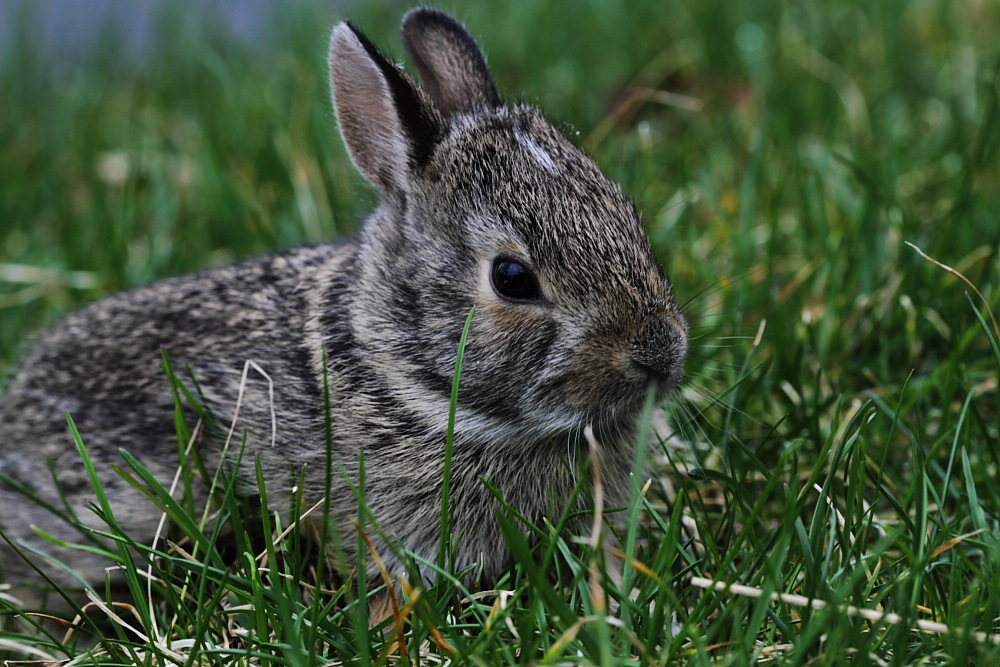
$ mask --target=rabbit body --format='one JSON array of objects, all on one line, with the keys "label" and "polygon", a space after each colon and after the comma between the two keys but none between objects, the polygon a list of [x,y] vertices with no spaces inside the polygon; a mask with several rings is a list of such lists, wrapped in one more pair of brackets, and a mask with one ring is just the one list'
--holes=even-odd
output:
[{"label": "rabbit body", "polygon": [[[596,434],[607,503],[620,504],[627,495],[641,405],[653,380],[664,395],[679,383],[687,347],[687,328],[631,203],[592,162],[532,107],[503,105],[476,44],[456,21],[434,10],[419,9],[403,20],[404,42],[424,84],[421,88],[348,23],[334,29],[330,59],[335,108],[342,135],[354,162],[382,197],[357,241],[297,249],[151,285],[108,298],[70,316],[36,339],[0,402],[0,472],[15,484],[0,483],[0,528],[12,541],[51,550],[28,526],[71,540],[74,531],[13,488],[19,484],[57,507],[62,504],[49,472],[49,460],[67,500],[83,523],[101,525],[87,507],[94,497],[63,417],[71,413],[98,471],[119,524],[136,540],[151,540],[160,512],[109,468],[126,448],[166,485],[179,466],[173,399],[160,354],[165,348],[176,371],[190,367],[208,405],[224,430],[236,412],[236,444],[246,435],[243,475],[253,457],[261,458],[271,507],[286,507],[299,476],[307,505],[323,498],[326,453],[324,379],[329,383],[334,465],[356,477],[359,451],[364,450],[367,506],[385,534],[432,562],[437,554],[444,451],[456,350],[465,318],[474,306],[459,391],[451,476],[457,566],[475,565],[486,582],[504,568],[508,558],[494,516],[498,503],[483,480],[532,522],[563,510],[588,452],[582,432],[590,424]],[[350,535],[357,505],[353,492],[335,471],[329,506],[341,535]],[[36,580],[30,568],[0,542],[0,570],[15,590]],[[85,552],[60,550],[58,555],[91,583],[102,579],[105,563]],[[198,446],[209,467],[222,461],[222,439],[206,436]],[[403,565],[376,539],[391,573],[403,574]],[[351,559],[354,539],[341,540]]]}]

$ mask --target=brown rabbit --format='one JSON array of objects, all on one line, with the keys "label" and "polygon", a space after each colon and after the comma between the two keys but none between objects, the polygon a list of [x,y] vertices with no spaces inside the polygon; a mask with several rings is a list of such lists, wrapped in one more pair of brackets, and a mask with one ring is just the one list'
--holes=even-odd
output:
[{"label": "brown rabbit", "polygon": [[[160,512],[110,469],[124,447],[166,484],[178,466],[171,390],[160,360],[165,347],[176,369],[190,366],[214,415],[227,424],[236,411],[244,368],[252,361],[236,422],[236,434],[246,434],[248,460],[260,457],[273,507],[287,507],[293,476],[304,469],[303,498],[313,503],[325,493],[324,375],[330,384],[335,461],[356,475],[359,450],[365,452],[367,504],[385,534],[431,561],[437,556],[445,437],[457,345],[466,316],[474,306],[458,402],[451,478],[458,567],[474,565],[485,581],[499,574],[509,558],[494,517],[498,503],[482,479],[533,522],[565,504],[580,472],[572,462],[585,459],[584,429],[591,425],[600,443],[599,460],[609,504],[627,497],[641,405],[653,381],[664,396],[682,377],[688,330],[632,204],[598,167],[533,107],[504,105],[475,41],[455,20],[433,9],[416,9],[403,22],[404,44],[421,78],[422,88],[348,22],[334,28],[330,53],[334,105],[343,139],[356,166],[382,197],[357,240],[294,250],[166,281],[108,298],[66,318],[34,341],[0,404],[0,528],[13,542],[52,551],[28,526],[68,540],[79,540],[73,529],[21,493],[25,490],[58,507],[61,502],[47,468],[51,460],[65,496],[81,521],[98,523],[86,506],[95,499],[66,425],[67,411],[77,423],[120,524],[136,541],[151,540]],[[0,567],[14,594],[28,598],[37,576],[1,542]],[[334,475],[330,507],[340,534],[349,534],[357,501],[339,475]],[[58,550],[58,556],[89,582],[101,582],[107,562],[83,551]],[[220,463],[222,442],[208,437],[200,446],[207,462]],[[404,568],[382,541],[375,542],[392,573]]]}]

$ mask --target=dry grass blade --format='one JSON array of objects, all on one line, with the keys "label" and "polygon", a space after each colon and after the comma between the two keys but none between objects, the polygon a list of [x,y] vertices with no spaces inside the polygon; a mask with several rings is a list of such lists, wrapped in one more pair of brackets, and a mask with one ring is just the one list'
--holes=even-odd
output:
[{"label": "dry grass blade", "polygon": [[592,425],[588,424],[583,431],[590,448],[590,459],[592,468],[594,495],[594,517],[590,542],[592,556],[590,564],[590,587],[596,612],[600,617],[606,613],[607,603],[604,590],[600,582],[597,560],[597,556],[602,541],[604,496],[602,479],[600,470],[598,453],[600,446],[594,435]]},{"label": "dry grass blade", "polygon": [[2,664],[6,667],[16,664],[47,665],[56,665],[61,664],[65,661],[59,659],[27,642],[23,642],[7,639],[0,639],[0,656],[5,651],[11,651],[16,653],[30,655],[40,659],[37,661],[18,661],[4,660]]},{"label": "dry grass blade", "polygon": [[959,271],[941,262],[930,256],[914,244],[908,241],[903,242],[913,249],[923,258],[955,276],[965,283],[979,298],[983,303],[990,317],[996,336],[1000,339],[1000,328],[988,301],[985,297],[975,285]]},{"label": "dry grass blade", "polygon": [[[691,582],[694,586],[719,592],[727,592],[745,597],[758,598],[764,596],[764,591],[758,588],[699,577],[692,577]],[[857,607],[852,605],[835,606],[848,616],[860,617],[872,622],[893,625],[902,624],[903,620],[898,614]],[[808,607],[819,611],[829,606],[826,601],[789,593],[771,593],[770,600],[799,607]],[[922,620],[916,620],[916,629],[923,632],[938,634],[965,634],[942,623]],[[966,634],[969,638],[981,643],[990,643],[1000,645],[1000,635],[980,632]]]},{"label": "dry grass blade", "polygon": [[967,540],[984,532],[987,529],[978,529],[955,537],[945,542],[939,546],[932,552],[931,556],[935,558],[948,551]]}]

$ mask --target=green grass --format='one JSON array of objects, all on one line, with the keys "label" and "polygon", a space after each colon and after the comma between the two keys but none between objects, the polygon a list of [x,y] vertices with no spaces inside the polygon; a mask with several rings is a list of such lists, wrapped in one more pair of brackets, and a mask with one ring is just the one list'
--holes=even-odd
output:
[{"label": "green grass", "polygon": [[[517,563],[493,593],[467,600],[448,582],[422,590],[403,639],[368,630],[351,581],[320,597],[303,586],[316,582],[298,532],[266,557],[275,578],[238,559],[233,569],[191,567],[174,555],[155,564],[188,588],[165,588],[142,620],[144,633],[176,634],[180,654],[215,665],[234,657],[207,645],[228,636],[244,663],[300,665],[364,654],[389,662],[433,662],[432,654],[480,664],[527,662],[646,664],[994,664],[1000,647],[970,634],[1000,632],[1000,342],[985,306],[965,283],[904,245],[908,241],[963,274],[1000,311],[1000,7],[994,2],[612,2],[450,4],[481,42],[507,98],[536,102],[580,140],[636,200],[693,326],[688,377],[670,412],[687,452],[648,443],[658,475],[615,524],[638,565],[626,568],[634,603],[604,576],[603,557],[553,525],[539,526],[531,548],[514,520],[505,525]],[[352,233],[376,200],[343,154],[329,106],[324,60],[328,28],[339,18],[326,4],[299,5],[275,16],[267,43],[241,44],[218,22],[192,23],[183,9],[163,10],[149,63],[123,63],[112,38],[77,63],[51,63],[24,37],[0,45],[0,376],[8,377],[31,333],[74,308],[120,289],[241,257]],[[367,3],[349,15],[396,55],[402,3]],[[827,601],[815,609],[693,586],[696,576]],[[134,634],[110,645],[113,662],[143,662]],[[216,556],[197,528],[172,515],[209,565]],[[596,586],[618,599],[620,623],[607,624]],[[898,622],[864,620],[847,606],[899,615]],[[941,622],[953,630],[942,635],[917,628],[921,621]],[[229,620],[251,634],[232,635]]]}]

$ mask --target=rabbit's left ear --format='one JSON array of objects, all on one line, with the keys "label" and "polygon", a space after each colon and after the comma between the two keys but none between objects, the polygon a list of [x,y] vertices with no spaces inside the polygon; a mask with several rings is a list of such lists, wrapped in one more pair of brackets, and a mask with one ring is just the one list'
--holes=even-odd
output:
[{"label": "rabbit's left ear", "polygon": [[453,18],[437,10],[426,8],[420,8],[410,11],[403,20],[402,31],[404,45],[419,73],[421,81],[437,107],[446,117],[479,109],[494,109],[503,105],[482,53],[469,33]]},{"label": "rabbit's left ear", "polygon": [[447,129],[444,119],[431,101],[401,69],[387,59],[363,34],[348,23],[341,23],[334,29],[330,51],[331,83],[335,110],[343,139],[353,162],[368,181],[386,197],[404,193],[413,170],[425,166]]}]

